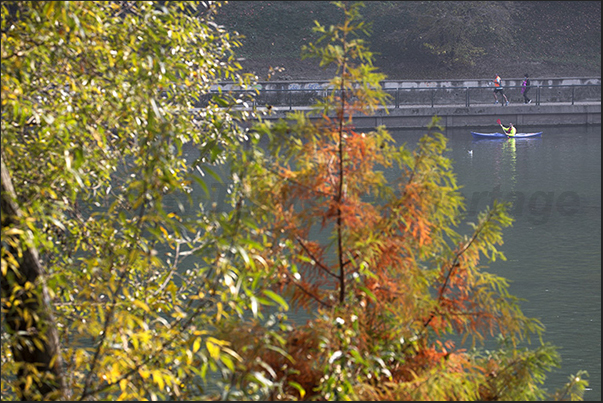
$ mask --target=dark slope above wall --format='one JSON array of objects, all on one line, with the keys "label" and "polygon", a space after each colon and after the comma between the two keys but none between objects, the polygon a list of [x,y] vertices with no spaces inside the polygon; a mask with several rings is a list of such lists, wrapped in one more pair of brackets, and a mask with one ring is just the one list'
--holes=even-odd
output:
[{"label": "dark slope above wall", "polygon": [[[391,79],[449,79],[491,77],[495,72],[504,77],[520,77],[527,73],[534,76],[565,77],[600,76],[601,62],[601,1],[503,2],[430,2],[430,8],[421,8],[423,2],[379,1],[366,3],[362,13],[366,20],[373,23],[373,33],[368,39],[375,54],[375,65]],[[246,71],[255,72],[261,80],[266,78],[270,67],[285,67],[284,71],[276,74],[273,79],[326,79],[332,77],[334,71],[321,69],[315,60],[301,60],[301,47],[317,38],[312,31],[315,19],[327,26],[336,23],[340,17],[338,9],[326,1],[236,1],[223,5],[216,20],[232,31],[237,31],[246,36],[238,52]],[[476,50],[468,59],[470,63],[450,62],[444,53],[438,55],[430,54],[424,44],[428,37],[432,39],[454,37],[463,39]]]}]

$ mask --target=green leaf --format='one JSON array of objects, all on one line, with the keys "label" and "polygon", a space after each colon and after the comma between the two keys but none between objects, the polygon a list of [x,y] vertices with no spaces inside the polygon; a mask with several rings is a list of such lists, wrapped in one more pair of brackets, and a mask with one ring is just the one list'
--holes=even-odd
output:
[{"label": "green leaf", "polygon": [[364,359],[356,349],[353,348],[349,350],[350,354],[354,357],[355,360],[362,365],[366,366],[367,364],[366,360]]},{"label": "green leaf", "polygon": [[266,296],[274,301],[281,307],[285,310],[289,310],[289,306],[285,300],[280,296],[274,292],[269,290],[263,290],[263,292]]},{"label": "green leaf", "polygon": [[228,107],[229,105],[229,104],[226,100],[219,96],[215,95],[213,96],[212,97],[212,102],[216,103],[218,106],[223,107]]},{"label": "green leaf", "polygon": [[292,386],[294,388],[298,391],[300,395],[300,399],[303,399],[306,394],[306,392],[304,388],[298,383],[293,381],[288,381],[288,385]]}]

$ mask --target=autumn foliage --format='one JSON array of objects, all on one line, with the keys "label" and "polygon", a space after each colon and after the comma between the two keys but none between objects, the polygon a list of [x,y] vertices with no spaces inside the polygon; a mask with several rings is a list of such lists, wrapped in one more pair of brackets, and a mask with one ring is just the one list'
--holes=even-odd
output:
[{"label": "autumn foliage", "polygon": [[[334,65],[338,69],[329,93],[310,113],[292,112],[287,120],[274,124],[266,122],[254,126],[255,145],[243,159],[248,200],[253,202],[256,219],[261,223],[255,235],[268,247],[262,257],[274,292],[285,297],[291,306],[310,317],[305,324],[289,323],[282,339],[282,350],[261,348],[262,332],[250,328],[237,345],[255,345],[247,359],[249,371],[265,368],[280,385],[269,397],[276,399],[449,400],[539,399],[546,394],[540,387],[546,371],[559,363],[553,347],[543,344],[533,351],[521,347],[533,335],[540,336],[544,328],[537,320],[525,317],[514,297],[508,294],[506,280],[484,270],[481,262],[505,257],[495,248],[502,243],[502,229],[512,223],[503,205],[495,203],[481,215],[466,237],[457,232],[464,206],[449,159],[445,157],[446,139],[439,131],[437,116],[414,150],[397,146],[383,126],[365,134],[354,128],[353,115],[373,112],[386,98],[379,84],[385,77],[375,72],[364,41],[354,35],[367,29],[359,14],[359,5],[337,4],[346,15],[343,24],[328,28],[317,25],[315,30],[323,35],[316,45],[305,47],[306,56],[319,58],[322,65]],[[483,342],[491,343],[498,337],[499,349],[489,353],[474,348]]]},{"label": "autumn foliage", "polygon": [[[242,92],[212,91],[213,86],[230,79],[243,89],[253,88],[253,79],[241,73],[233,51],[240,39],[212,20],[221,2],[4,2],[0,5],[2,24],[2,81],[1,304],[0,392],[4,400],[339,400],[527,400],[548,397],[542,386],[546,372],[560,361],[554,348],[542,342],[542,324],[523,315],[505,280],[486,271],[483,262],[504,258],[496,248],[502,243],[502,229],[512,223],[501,204],[494,203],[469,230],[462,227],[463,203],[446,152],[446,142],[435,117],[426,134],[415,147],[397,146],[383,126],[366,133],[354,128],[355,115],[374,112],[387,99],[365,43],[357,34],[370,33],[359,13],[361,4],[334,3],[342,12],[341,25],[315,28],[321,39],[307,47],[304,54],[337,71],[326,96],[308,113],[294,113],[280,123],[259,122],[249,130],[248,121],[260,116],[258,109],[248,111]],[[204,175],[227,183],[228,197],[219,209],[196,197],[194,185],[208,197],[216,196]],[[587,383],[579,372],[551,399],[580,399]],[[534,350],[527,348],[531,335],[540,342]],[[297,312],[297,321],[287,317],[289,309]]]}]

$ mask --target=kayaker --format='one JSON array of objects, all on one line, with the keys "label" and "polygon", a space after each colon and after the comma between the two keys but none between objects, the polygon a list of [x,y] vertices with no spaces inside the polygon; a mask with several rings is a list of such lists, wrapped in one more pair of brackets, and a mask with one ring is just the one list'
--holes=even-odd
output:
[{"label": "kayaker", "polygon": [[509,127],[504,127],[502,124],[501,127],[502,127],[505,134],[510,137],[514,137],[515,136],[517,131],[513,124],[511,123],[509,123]]},{"label": "kayaker", "polygon": [[498,101],[497,93],[500,92],[505,101],[505,103],[503,103],[503,106],[508,106],[509,102],[505,94],[504,93],[501,83],[501,79],[499,75],[497,73],[496,76],[493,82],[495,87],[493,92],[495,100],[495,105],[496,103],[497,105]]}]

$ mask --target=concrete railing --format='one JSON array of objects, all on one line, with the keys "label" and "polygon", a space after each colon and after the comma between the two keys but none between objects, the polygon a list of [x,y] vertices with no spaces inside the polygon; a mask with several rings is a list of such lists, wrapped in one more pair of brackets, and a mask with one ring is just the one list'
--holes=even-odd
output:
[{"label": "concrete railing", "polygon": [[[492,79],[459,79],[457,80],[385,80],[381,82],[384,89],[408,88],[438,88],[461,87],[492,87]],[[300,80],[298,81],[266,81],[258,82],[255,88],[262,90],[272,90],[276,89],[280,90],[311,89],[315,90],[329,88],[329,80]],[[531,78],[531,82],[533,86],[556,85],[601,84],[601,77],[567,77],[565,78]],[[235,82],[225,81],[211,88],[215,90],[221,88],[222,90],[241,89]],[[511,78],[502,81],[503,86],[508,87],[521,86],[524,78]]]},{"label": "concrete railing", "polygon": [[[389,108],[452,106],[469,106],[494,104],[492,80],[435,80],[433,81],[385,81],[381,83],[384,90],[390,95]],[[244,90],[231,83],[222,83],[211,91],[228,91],[248,93],[255,105],[262,106],[267,105],[292,108],[311,105],[332,91],[328,81],[301,81],[297,82],[261,82],[253,89]],[[543,103],[569,104],[592,103],[601,102],[601,78],[556,78],[554,79],[539,79],[531,80],[532,87],[528,95],[537,106]],[[522,79],[512,79],[503,81],[504,92],[511,104],[523,103],[521,92]],[[197,106],[202,106],[209,101],[211,93],[198,98]],[[503,98],[498,96],[501,103]]]}]

